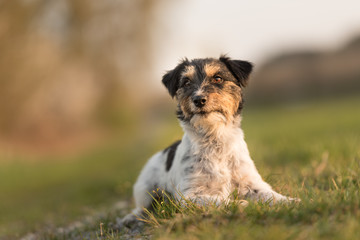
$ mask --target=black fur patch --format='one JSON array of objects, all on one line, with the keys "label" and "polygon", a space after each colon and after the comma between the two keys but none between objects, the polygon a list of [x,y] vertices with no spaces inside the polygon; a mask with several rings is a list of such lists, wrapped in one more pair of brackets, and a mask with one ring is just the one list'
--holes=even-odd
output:
[{"label": "black fur patch", "polygon": [[174,97],[176,94],[177,89],[178,91],[181,73],[189,63],[190,62],[186,59],[184,59],[176,68],[170,71],[169,71],[163,76],[162,81],[165,86],[168,90],[171,97]]},{"label": "black fur patch", "polygon": [[171,168],[175,155],[178,145],[181,143],[181,140],[180,140],[178,141],[177,141],[170,146],[166,148],[163,152],[169,154],[167,155],[166,166],[166,171],[169,171]]},{"label": "black fur patch", "polygon": [[179,106],[176,112],[177,118],[182,121],[185,121],[185,117],[184,114],[180,108]]},{"label": "black fur patch", "polygon": [[181,161],[181,163],[184,163],[190,160],[192,158],[188,155],[185,155]]},{"label": "black fur patch", "polygon": [[253,67],[251,63],[246,61],[238,60],[233,60],[228,57],[224,56],[222,56],[218,59],[225,64],[228,69],[232,74],[238,81],[238,82],[241,87],[245,87],[248,79],[248,77],[251,72]]}]

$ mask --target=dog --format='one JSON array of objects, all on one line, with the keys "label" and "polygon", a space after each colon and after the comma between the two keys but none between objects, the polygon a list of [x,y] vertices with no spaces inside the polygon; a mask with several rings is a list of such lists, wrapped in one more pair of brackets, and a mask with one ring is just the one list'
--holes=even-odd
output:
[{"label": "dog", "polygon": [[124,225],[129,226],[137,220],[137,216],[143,214],[143,208],[152,208],[153,197],[149,194],[158,189],[162,189],[177,199],[188,198],[199,204],[214,203],[218,205],[229,200],[234,193],[241,198],[271,203],[292,201],[297,199],[284,196],[274,191],[269,184],[264,181],[258,172],[250,156],[247,145],[244,139],[244,134],[240,126],[243,106],[243,90],[246,85],[253,66],[250,62],[239,60],[233,60],[222,54],[218,59],[210,58],[189,60],[184,58],[177,67],[163,75],[162,81],[172,98],[177,98],[177,117],[184,132],[183,138],[151,157],[141,172],[134,187],[134,196],[137,207],[123,219]]}]

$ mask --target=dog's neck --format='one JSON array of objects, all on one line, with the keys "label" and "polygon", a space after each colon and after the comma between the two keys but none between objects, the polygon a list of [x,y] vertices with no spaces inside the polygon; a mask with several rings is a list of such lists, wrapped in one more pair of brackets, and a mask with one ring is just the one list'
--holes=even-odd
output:
[{"label": "dog's neck", "polygon": [[214,113],[207,116],[194,116],[189,122],[180,122],[183,128],[186,136],[189,140],[194,154],[197,154],[203,156],[212,156],[211,159],[217,156],[222,159],[227,158],[226,155],[233,155],[237,148],[233,148],[242,142],[243,142],[243,133],[240,127],[241,119],[240,113],[231,119],[227,119],[221,114]]}]

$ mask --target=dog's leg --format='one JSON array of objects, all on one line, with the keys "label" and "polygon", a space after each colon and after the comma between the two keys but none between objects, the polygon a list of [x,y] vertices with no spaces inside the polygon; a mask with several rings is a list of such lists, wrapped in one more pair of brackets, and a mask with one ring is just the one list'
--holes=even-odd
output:
[{"label": "dog's leg", "polygon": [[252,200],[264,202],[267,202],[271,204],[279,202],[284,202],[288,201],[288,198],[276,192],[271,189],[267,188],[259,188],[255,189],[250,189],[247,195],[245,196]]},{"label": "dog's leg", "polygon": [[286,203],[292,201],[299,201],[301,200],[295,198],[287,197],[278,193],[272,189],[270,185],[261,179],[258,179],[258,180],[252,183],[249,188],[249,192],[246,195],[247,198],[257,201],[266,202],[272,204],[270,205],[277,203]]},{"label": "dog's leg", "polygon": [[209,205],[214,204],[217,206],[218,206],[224,202],[224,199],[220,198],[219,196],[203,195],[187,194],[189,193],[181,194],[175,193],[174,196],[183,206],[186,206],[188,204],[185,202],[189,200],[193,203],[195,203],[199,205]]},{"label": "dog's leg", "polygon": [[297,198],[295,198],[287,197],[276,192],[272,190],[267,190],[263,191],[261,190],[256,193],[252,192],[249,194],[248,195],[249,198],[257,201],[266,202],[270,204],[271,205],[278,203],[289,203],[293,201],[296,202],[300,202],[301,200]]},{"label": "dog's leg", "polygon": [[280,194],[273,190],[271,186],[263,180],[250,157],[246,158],[246,168],[238,173],[245,177],[241,178],[244,187],[246,188],[242,192],[245,196],[245,197],[255,201],[267,202],[271,204],[285,202],[289,202],[294,200],[299,202],[299,199],[292,198],[284,196]]},{"label": "dog's leg", "polygon": [[201,190],[202,186],[197,187],[193,186],[191,186],[191,182],[186,181],[188,180],[183,179],[181,183],[177,186],[177,190],[173,193],[174,198],[178,200],[179,201],[181,205],[186,206],[189,201],[196,204],[201,205],[214,205],[219,206],[224,203],[227,199],[228,195],[220,194],[219,193],[215,194],[210,194],[209,191],[202,189]]},{"label": "dog's leg", "polygon": [[122,222],[125,226],[130,227],[140,220],[138,219],[141,218],[144,213],[143,210],[145,208],[150,208],[153,201],[152,192],[162,185],[158,182],[161,177],[160,175],[164,174],[160,166],[163,166],[158,162],[162,161],[162,154],[158,153],[151,158],[145,166],[139,176],[137,181],[134,186],[133,193],[135,201],[136,207],[132,212],[124,217]]},{"label": "dog's leg", "polygon": [[153,189],[148,187],[150,185],[147,185],[145,181],[144,183],[140,178],[135,185],[134,188],[134,195],[136,207],[133,209],[131,213],[125,216],[122,221],[125,226],[130,227],[135,224],[137,223],[144,213],[142,208],[148,208],[150,207],[152,202],[152,198],[150,194]]}]

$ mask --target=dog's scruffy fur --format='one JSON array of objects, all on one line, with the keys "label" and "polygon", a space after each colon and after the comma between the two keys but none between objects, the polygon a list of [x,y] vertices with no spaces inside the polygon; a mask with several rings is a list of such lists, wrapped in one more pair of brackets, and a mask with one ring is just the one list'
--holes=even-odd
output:
[{"label": "dog's scruffy fur", "polygon": [[260,176],[251,158],[244,138],[244,134],[240,126],[243,103],[243,89],[246,85],[249,75],[252,70],[252,64],[246,61],[234,60],[222,55],[219,59],[210,58],[189,60],[185,59],[174,69],[164,75],[162,81],[172,97],[175,97],[178,103],[177,116],[185,133],[181,141],[176,142],[169,147],[153,156],[144,167],[134,187],[134,194],[136,206],[132,213],[126,216],[123,221],[125,225],[129,225],[136,220],[136,215],[141,215],[144,207],[150,208],[153,200],[150,194],[157,189],[161,189],[171,194],[176,198],[187,197],[200,204],[226,202],[235,192],[238,197],[259,201],[264,201],[272,203],[282,201],[290,201],[295,199],[286,197],[274,191]]}]

